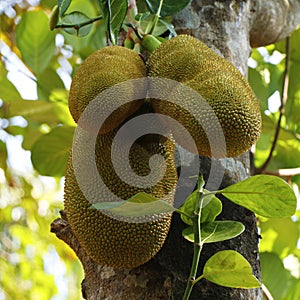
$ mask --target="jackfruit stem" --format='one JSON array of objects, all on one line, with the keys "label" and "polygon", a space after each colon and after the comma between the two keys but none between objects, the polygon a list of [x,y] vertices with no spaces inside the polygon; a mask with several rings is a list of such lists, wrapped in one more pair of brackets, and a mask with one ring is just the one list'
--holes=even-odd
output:
[{"label": "jackfruit stem", "polygon": [[129,49],[133,49],[134,47],[134,41],[130,38],[127,37],[124,42],[124,47],[128,48]]},{"label": "jackfruit stem", "polygon": [[142,41],[143,37],[142,36],[138,30],[134,25],[130,23],[124,22],[123,26],[124,25],[127,26],[132,29],[139,40]]},{"label": "jackfruit stem", "polygon": [[161,43],[155,36],[148,34],[143,37],[141,44],[145,50],[146,49],[149,53],[152,53]]},{"label": "jackfruit stem", "polygon": [[141,52],[141,44],[139,43],[135,43],[137,44],[134,44],[133,50],[138,54],[142,53]]}]

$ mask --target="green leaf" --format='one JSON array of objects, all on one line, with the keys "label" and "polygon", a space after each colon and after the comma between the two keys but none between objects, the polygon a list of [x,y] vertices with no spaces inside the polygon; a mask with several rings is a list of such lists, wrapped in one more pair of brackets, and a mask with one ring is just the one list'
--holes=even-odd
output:
[{"label": "green leaf", "polygon": [[55,5],[52,10],[50,15],[49,26],[49,27],[51,31],[54,30],[58,22],[59,18],[59,9],[58,5]]},{"label": "green leaf", "polygon": [[1,169],[6,170],[7,163],[6,163],[8,155],[6,145],[1,139],[0,142],[0,167]]},{"label": "green leaf", "polygon": [[261,72],[260,71],[256,69],[248,68],[248,80],[259,101],[260,107],[262,112],[263,112],[268,109],[268,102],[267,100],[269,96],[268,85],[263,79]]},{"label": "green leaf", "polygon": [[72,126],[76,126],[76,124],[73,119],[70,112],[68,104],[68,91],[64,89],[53,89],[51,94],[50,96],[50,100],[53,104],[53,109],[60,121],[65,125]]},{"label": "green leaf", "polygon": [[0,83],[0,99],[1,99],[6,102],[17,100],[21,100],[22,98],[15,86],[6,78],[1,78]]},{"label": "green leaf", "polygon": [[263,216],[268,218],[292,216],[295,212],[296,206],[296,197],[292,189],[285,181],[278,177],[267,175],[256,175],[217,192],[222,194],[231,201],[252,211],[258,215]]},{"label": "green leaf", "polygon": [[[230,239],[235,237],[239,235],[243,232],[245,228],[243,224],[239,222],[233,221],[216,221],[212,222],[204,223],[201,226],[201,243],[210,243],[222,241]],[[191,242],[194,242],[194,237],[193,226],[188,226],[190,227],[185,228],[182,233],[184,237]]]},{"label": "green leaf", "polygon": [[[178,12],[184,9],[191,1],[192,0],[183,0],[179,1],[169,0],[164,0],[162,6],[160,15],[161,17],[166,16],[172,16],[176,14]],[[150,10],[155,14],[159,8],[160,0],[146,0],[147,3]]]},{"label": "green leaf", "polygon": [[60,9],[60,16],[63,16],[66,11],[70,5],[72,1],[73,0],[58,0],[58,2]]},{"label": "green leaf", "polygon": [[260,221],[259,225],[261,232],[262,240],[260,241],[259,248],[261,252],[273,252],[277,254],[282,258],[284,258],[293,253],[297,248],[297,244],[299,236],[299,229],[298,224],[292,221],[291,218],[273,218],[266,221]]},{"label": "green leaf", "polygon": [[[153,35],[157,37],[161,35],[167,31],[168,29],[172,30],[172,32],[174,32],[174,28],[172,24],[171,25],[172,19],[169,17],[164,17],[165,20],[161,19],[159,19],[152,34]],[[148,34],[151,28],[150,24],[151,25],[155,16],[152,14],[144,18],[140,21],[140,26],[143,32],[147,34]]]},{"label": "green leaf", "polygon": [[47,67],[38,77],[37,75],[37,89],[38,99],[43,100],[49,100],[49,97],[53,89],[60,89],[58,88],[64,89],[64,84],[62,80],[57,73],[56,70],[51,67]]},{"label": "green leaf", "polygon": [[300,280],[295,278],[292,278],[290,281],[289,289],[287,294],[285,298],[285,300],[291,300],[300,299]]},{"label": "green leaf", "polygon": [[92,207],[93,207],[99,210],[108,209],[109,209],[123,205],[129,202],[134,203],[148,203],[157,201],[158,199],[149,194],[144,192],[140,192],[131,197],[127,200],[126,201],[122,201],[114,202],[115,201],[107,202],[100,202],[92,205]]},{"label": "green leaf", "polygon": [[123,201],[118,202],[112,201],[110,202],[101,202],[90,205],[92,206],[90,207],[98,210],[109,210],[113,208],[117,207],[123,204]]},{"label": "green leaf", "polygon": [[[200,218],[201,223],[210,222],[210,221],[214,221],[217,216],[221,213],[222,209],[222,203],[215,195],[211,194],[204,196],[203,203],[201,213],[201,220]],[[205,193],[207,192],[206,190]]]},{"label": "green leaf", "polygon": [[[72,46],[74,53],[79,55],[83,60],[89,55],[95,51],[105,46],[106,44],[106,37],[104,27],[105,27],[102,21],[100,22],[95,22],[92,24],[92,28],[89,34],[85,36],[81,36],[79,39],[76,35],[71,35],[62,30],[61,32],[65,38],[66,44]],[[73,1],[67,11],[67,13],[76,12],[80,12],[89,17],[90,18],[94,18],[99,16],[99,10],[93,1],[79,0],[75,0],[77,1]]]},{"label": "green leaf", "polygon": [[[299,46],[300,34],[300,30],[298,26],[298,29],[292,32],[290,38],[290,51],[291,61],[299,61],[300,63],[299,52]],[[285,46],[286,40],[284,39],[283,39],[275,44],[275,49],[282,53],[285,53]]]},{"label": "green leaf", "polygon": [[[268,170],[275,170],[283,168],[295,168],[299,166],[298,161],[300,161],[300,141],[297,137],[297,133],[285,128],[281,128],[275,150],[273,154],[272,159],[268,167]],[[255,160],[255,164],[258,168],[264,163],[267,158],[269,152],[272,144],[276,125],[277,123],[277,117],[273,115],[267,116],[263,115],[263,126],[261,136],[256,145]]]},{"label": "green leaf", "polygon": [[194,243],[194,231],[193,226],[190,226],[188,227],[184,229],[183,228],[182,235],[186,240],[187,240],[193,243]]},{"label": "green leaf", "polygon": [[134,17],[136,21],[140,21],[145,19],[150,16],[150,12],[148,11],[144,13],[139,13],[134,16],[136,17]]},{"label": "green leaf", "polygon": [[[274,160],[271,163],[269,167],[273,169],[300,167],[298,162],[300,158],[300,141],[297,136],[296,132],[289,132],[283,129],[281,129],[275,150]],[[299,95],[300,97],[300,92]]]},{"label": "green leaf", "polygon": [[167,201],[160,200],[156,198],[151,195],[144,192],[140,192],[135,195],[127,200],[122,202],[100,202],[91,206],[99,210],[105,209],[111,212],[116,215],[127,217],[138,217],[150,215],[154,215],[164,213],[170,213],[176,210],[174,207],[166,202]]},{"label": "green leaf", "polygon": [[[159,19],[158,24],[159,25],[161,24],[165,26],[169,31],[172,36],[176,36],[177,34],[176,32],[173,24],[171,24],[172,20],[169,22],[166,21],[162,19]],[[155,33],[155,30],[154,31]]]},{"label": "green leaf", "polygon": [[51,60],[55,50],[55,33],[49,30],[49,20],[47,15],[42,11],[33,10],[35,11],[28,11],[23,14],[20,22],[17,26],[16,33],[16,39],[17,45],[21,52],[23,61],[27,66],[31,68],[36,75],[41,74],[46,68]]},{"label": "green leaf", "polygon": [[256,144],[255,157],[255,166],[258,167],[262,166],[263,164],[266,160],[268,156],[270,151],[270,147],[271,147],[274,134],[275,123],[268,116],[262,115],[262,131],[259,139]]},{"label": "green leaf", "polygon": [[60,126],[55,128],[49,133],[40,137],[32,147],[31,159],[34,167],[41,175],[57,177],[60,177],[64,175],[67,161],[72,143],[74,128],[65,126]]},{"label": "green leaf", "polygon": [[[84,14],[80,12],[72,12],[72,13],[64,15],[62,18],[62,23],[68,25],[74,25],[75,28],[75,26],[85,22],[90,21],[90,18],[88,17]],[[64,31],[72,35],[74,35],[82,37],[88,35],[92,29],[93,24],[92,23],[87,25],[80,27],[78,25],[79,29],[71,28],[63,28]]]},{"label": "green leaf", "polygon": [[43,135],[40,129],[40,126],[37,124],[33,122],[31,122],[24,128],[23,135],[23,140],[22,145],[23,149],[27,150],[31,150],[31,149],[36,141]]},{"label": "green leaf", "polygon": [[27,121],[34,121],[42,123],[55,124],[58,120],[57,116],[53,111],[53,105],[52,103],[40,100],[16,100],[9,103],[9,108],[8,117],[20,116],[24,117]]},{"label": "green leaf", "polygon": [[[201,219],[201,223],[207,222],[214,221],[216,217],[217,216],[221,213],[222,209],[222,203],[219,199],[215,197],[215,195],[210,193],[206,190],[204,190],[204,193],[208,195],[204,196],[202,202]],[[188,215],[192,217],[194,213],[196,204],[197,196],[198,191],[194,191],[187,199],[184,203],[179,209],[179,213],[181,211]],[[181,218],[183,222],[189,225],[192,225],[193,223],[191,219],[183,214],[181,214]]]},{"label": "green leaf", "polygon": [[11,125],[4,129],[9,134],[14,136],[21,135],[22,135],[23,139],[22,144],[22,148],[25,150],[31,150],[32,147],[39,137],[43,135],[42,131],[42,127],[41,125],[34,122],[28,122],[27,126],[25,127]]},{"label": "green leaf", "polygon": [[[260,254],[260,260],[262,276],[262,281],[271,293],[274,299],[280,299],[284,294],[284,292],[287,287],[287,283],[289,279],[289,273],[284,267],[282,260],[274,253],[268,253],[264,252]],[[298,298],[293,298],[296,299]]]},{"label": "green leaf", "polygon": [[287,122],[288,128],[292,130],[298,130],[298,134],[300,131],[299,132],[300,124],[300,85],[299,80],[297,80],[299,72],[300,66],[300,61],[294,61],[290,63],[289,79],[288,96],[288,100],[286,103],[285,110],[285,114]]},{"label": "green leaf", "polygon": [[93,18],[99,16],[99,10],[97,6],[95,5],[94,1],[78,0],[74,0],[76,1],[72,1],[69,7],[66,12],[66,13],[77,12],[75,11],[80,12],[84,14],[90,18]]},{"label": "green leaf", "polygon": [[227,250],[218,252],[208,259],[204,267],[203,274],[204,278],[216,284],[223,286],[235,288],[256,288],[260,287],[260,284],[256,277],[252,273],[252,269],[249,263],[242,255],[235,251],[231,250]]},{"label": "green leaf", "polygon": [[114,46],[117,44],[118,36],[124,20],[127,14],[128,2],[127,0],[98,0],[98,2],[101,12],[103,16],[104,22],[106,25],[107,30],[110,40]]},{"label": "green leaf", "polygon": [[94,23],[91,32],[86,36],[78,38],[77,36],[73,35],[71,35],[63,31],[62,32],[67,44],[68,44],[73,47],[74,52],[80,55],[80,56],[83,60],[96,50],[103,48],[106,44],[106,38],[104,24]]},{"label": "green leaf", "polygon": [[139,13],[144,13],[149,12],[149,9],[147,4],[145,0],[136,0],[136,3],[138,10]]},{"label": "green leaf", "polygon": [[1,99],[8,102],[10,101],[17,100],[15,99],[21,100],[22,98],[15,86],[13,85],[11,81],[8,80],[7,76],[7,72],[2,62],[0,62],[0,99]]},{"label": "green leaf", "polygon": [[139,192],[141,193],[138,193],[128,199],[127,202],[135,203],[139,203],[143,204],[146,203],[150,203],[158,201],[158,199],[150,194],[143,192]]}]

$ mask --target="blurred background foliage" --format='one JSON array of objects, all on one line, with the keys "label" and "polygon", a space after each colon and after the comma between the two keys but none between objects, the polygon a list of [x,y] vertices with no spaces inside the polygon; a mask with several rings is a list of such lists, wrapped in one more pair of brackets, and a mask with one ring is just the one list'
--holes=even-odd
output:
[{"label": "blurred background foliage", "polygon": [[[89,54],[106,45],[105,27],[102,21],[94,22],[77,36],[75,31],[70,34],[62,29],[49,31],[49,18],[52,8],[57,4],[57,0],[9,0],[0,2],[0,265],[0,300],[21,299],[81,299],[80,285],[83,275],[83,270],[73,251],[49,231],[50,223],[59,216],[59,210],[63,208],[63,179],[68,152],[70,148],[75,125],[69,113],[67,102],[69,88],[72,76],[78,66]],[[299,210],[292,218],[275,220],[259,219],[260,233],[262,237],[260,246],[263,281],[275,299],[290,300],[300,299],[300,289]],[[249,80],[259,99],[263,115],[263,132],[254,150],[254,163],[257,170],[263,165],[269,154],[278,122],[284,77],[286,52],[285,40],[275,44],[253,50],[249,63]],[[288,96],[280,126],[279,137],[271,159],[264,172],[277,174],[284,169],[285,179],[292,185],[299,201],[300,171],[300,130],[300,30],[296,30],[290,37],[290,62]],[[63,20],[73,22],[87,19],[82,15],[94,18],[100,15],[96,1],[74,0],[68,8]],[[161,21],[160,34],[173,29],[166,21]],[[137,1],[139,9],[145,13],[145,1]],[[152,19],[151,15],[145,16],[142,23],[147,25],[146,17]]]},{"label": "blurred background foliage", "polygon": [[[263,117],[263,127],[261,136],[255,148],[254,155],[254,162],[257,172],[264,165],[270,153],[277,126],[280,130],[271,159],[264,169],[264,173],[282,176],[293,188],[298,200],[298,208],[293,218],[275,219],[269,220],[260,218],[258,222],[262,238],[259,245],[262,271],[263,282],[276,300],[291,300],[300,299],[300,265],[299,218],[300,214],[299,210],[300,166],[300,83],[299,79],[300,69],[300,29],[296,29],[291,35],[289,41],[285,40],[261,48],[253,49],[249,64],[249,81],[258,97]],[[286,57],[286,43],[289,43],[288,52],[289,66],[288,81],[285,81]],[[287,98],[283,100],[283,87],[284,81],[288,85]],[[280,127],[278,122],[281,110],[282,112]]]}]

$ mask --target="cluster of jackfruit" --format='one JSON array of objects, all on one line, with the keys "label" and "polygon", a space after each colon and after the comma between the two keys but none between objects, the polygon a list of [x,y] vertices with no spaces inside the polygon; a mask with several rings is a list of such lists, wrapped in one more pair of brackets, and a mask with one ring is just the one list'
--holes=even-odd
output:
[{"label": "cluster of jackfruit", "polygon": [[[107,47],[92,54],[81,64],[72,81],[69,99],[69,107],[73,118],[77,123],[88,104],[102,91],[119,83],[132,79],[142,78],[147,76],[171,79],[191,87],[207,101],[220,122],[225,137],[227,149],[223,156],[236,156],[246,151],[258,139],[261,124],[259,107],[256,99],[246,80],[231,64],[217,55],[205,45],[193,37],[180,35],[160,45],[150,56],[146,63],[132,50],[117,46]],[[118,220],[106,213],[90,208],[91,204],[86,198],[77,182],[72,163],[72,154],[70,154],[66,172],[65,189],[65,209],[69,223],[79,242],[90,257],[100,264],[114,267],[131,268],[143,264],[152,258],[162,246],[169,230],[171,214],[162,214],[160,218],[148,219],[144,222],[135,221]],[[138,114],[144,99],[128,102],[124,98],[124,104],[114,111],[104,123],[98,134],[95,149],[96,164],[102,180],[113,194],[125,200],[140,192],[146,192],[159,199],[164,198],[169,204],[173,204],[177,175],[174,159],[174,142],[170,139],[152,134],[136,140],[131,148],[129,158],[131,167],[138,176],[146,176],[149,172],[149,158],[158,153],[164,157],[166,165],[161,178],[154,186],[143,188],[135,187],[123,182],[115,172],[111,159],[111,146],[116,133],[124,122],[134,114]],[[206,134],[193,115],[189,114],[189,107],[196,107],[196,113],[202,109],[201,103],[197,103],[197,99],[181,97],[185,104],[185,109],[171,101],[176,90],[170,92],[167,100],[151,99],[151,104],[155,112],[168,115],[186,127],[195,141],[199,155],[212,155]],[[98,202],[111,201],[109,193],[98,186],[92,187],[100,198]],[[110,104],[99,102],[100,107]],[[114,101],[114,98],[108,99],[104,101]],[[118,149],[120,155],[123,149]],[[84,152],[81,159],[85,159]]]},{"label": "cluster of jackfruit", "polygon": [[[108,212],[104,213],[90,207],[92,203],[88,201],[81,190],[76,178],[73,166],[71,153],[67,166],[65,182],[65,209],[69,223],[79,242],[91,258],[100,264],[123,268],[131,268],[145,263],[159,251],[167,235],[171,220],[171,213],[166,213],[159,216],[146,216],[143,222],[138,219],[130,218],[129,222],[125,219],[116,218]],[[95,147],[95,160],[100,175],[105,186],[109,191],[91,180],[91,190],[95,191],[95,195],[99,195],[98,202],[112,201],[110,192],[125,201],[139,192],[146,192],[157,198],[166,200],[171,206],[173,202],[177,175],[174,159],[174,142],[162,137],[146,136],[137,140],[131,147],[129,159],[132,170],[139,176],[146,176],[150,172],[149,165],[149,159],[156,154],[162,155],[166,163],[166,170],[160,170],[162,179],[152,187],[140,188],[132,186],[122,181],[115,171],[111,159],[111,149],[113,140],[122,122],[128,117],[137,111],[143,103],[143,99],[126,103],[113,112],[100,128]],[[142,78],[146,76],[146,66],[140,56],[132,50],[122,47],[114,46],[104,48],[92,54],[79,67],[72,81],[69,99],[69,108],[74,119],[77,123],[83,112],[89,104],[98,94],[114,85],[131,79]],[[122,148],[115,150],[114,156],[121,156]],[[110,105],[99,100],[96,104],[104,107]],[[82,160],[86,160],[86,153],[79,154]],[[114,101],[114,98],[110,99],[104,96],[104,101]],[[125,97],[131,97],[126,89]]]}]

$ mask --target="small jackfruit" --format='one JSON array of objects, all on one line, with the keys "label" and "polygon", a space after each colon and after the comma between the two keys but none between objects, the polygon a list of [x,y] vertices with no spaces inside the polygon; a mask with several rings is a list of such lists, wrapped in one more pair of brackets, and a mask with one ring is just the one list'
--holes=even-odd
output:
[{"label": "small jackfruit", "polygon": [[[132,268],[145,263],[153,257],[161,248],[169,230],[171,219],[171,213],[159,214],[160,218],[146,216],[142,223],[140,217],[131,218],[129,223],[126,218],[117,219],[96,209],[91,209],[91,204],[84,195],[76,179],[72,162],[72,154],[70,156],[66,170],[64,204],[68,221],[81,246],[86,250],[88,256],[101,265],[122,268]],[[115,130],[106,134],[98,135],[95,151],[96,164],[100,175],[105,185],[115,195],[125,200],[142,191],[146,192],[158,198],[163,198],[168,204],[173,204],[177,175],[173,157],[174,151],[174,143],[164,138],[150,140],[142,137],[132,145],[130,152],[129,159],[132,170],[139,176],[146,176],[150,171],[148,163],[151,156],[158,153],[163,156],[166,162],[166,172],[161,175],[162,179],[152,187],[144,188],[132,186],[121,180],[115,172],[111,159],[111,147],[112,141],[117,131]],[[91,192],[98,198],[94,202],[115,201],[105,189],[91,178]],[[114,154],[117,159],[123,149],[119,149]],[[82,159],[84,162],[87,154],[82,153]],[[127,172],[125,166],[123,172]],[[162,170],[155,170],[162,173]]]},{"label": "small jackfruit", "polygon": [[[132,79],[142,78],[146,76],[146,69],[145,64],[139,55],[134,50],[119,46],[105,47],[93,53],[88,57],[84,61],[79,67],[73,78],[70,90],[69,99],[69,107],[71,114],[77,123],[81,115],[90,102],[100,93],[109,88],[119,83]],[[118,107],[104,122],[99,131],[100,134],[108,132],[119,126],[122,122],[139,108],[144,100],[135,100],[127,103],[129,97],[135,99],[134,85],[130,85],[123,95],[118,95],[119,103]],[[112,94],[111,97],[104,98],[105,103],[98,103],[104,108],[109,108],[112,101],[116,101]]]},{"label": "small jackfruit", "polygon": [[[224,157],[232,157],[237,156],[248,150],[258,139],[261,129],[261,117],[259,105],[255,95],[247,81],[237,69],[228,61],[222,58],[196,38],[186,35],[179,35],[161,44],[161,45],[152,52],[146,64],[147,66],[148,76],[171,79],[191,88],[201,95],[210,106],[212,110],[202,106],[198,98],[189,93],[181,96],[175,88],[169,92],[168,101],[156,99],[150,100],[155,112],[167,115],[176,120],[188,130],[196,144],[198,153],[205,156]],[[224,134],[226,145],[226,153],[222,151],[218,154],[212,153],[207,135],[214,139],[219,138],[214,136],[216,125],[212,117],[212,111],[218,119]],[[181,106],[172,102],[172,98],[180,96],[185,105],[185,109]],[[199,124],[195,117],[191,115],[191,111],[205,123],[206,130]],[[183,143],[182,146],[191,151],[190,145]],[[166,89],[165,85],[162,89]]]}]

